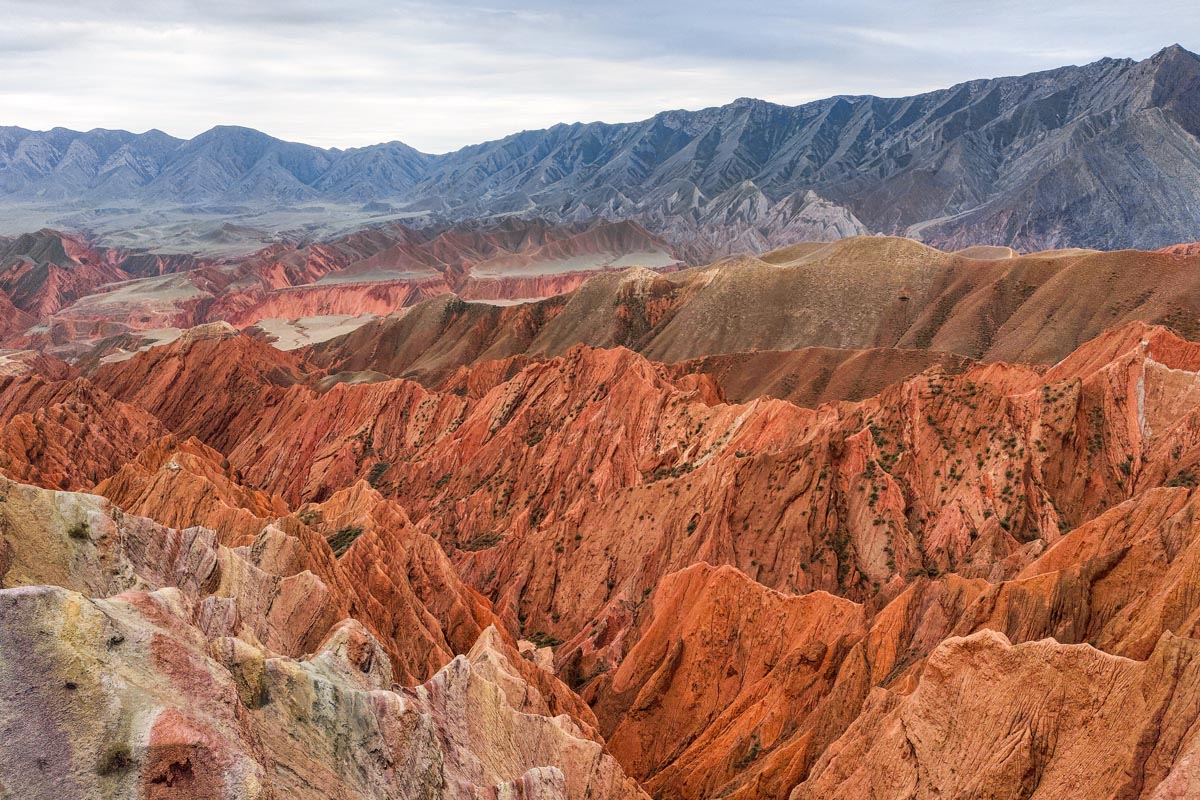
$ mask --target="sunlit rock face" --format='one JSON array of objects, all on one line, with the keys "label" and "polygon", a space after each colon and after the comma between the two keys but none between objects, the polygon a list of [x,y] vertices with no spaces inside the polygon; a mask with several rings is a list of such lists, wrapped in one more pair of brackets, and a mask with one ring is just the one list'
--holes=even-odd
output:
[{"label": "sunlit rock face", "polygon": [[494,627],[483,632],[468,653],[452,657],[425,682],[405,689],[398,684],[387,652],[361,623],[342,616],[336,589],[310,571],[294,573],[274,553],[287,534],[269,526],[249,548],[225,549],[212,532],[197,527],[180,532],[124,513],[95,496],[61,493],[5,482],[2,491],[5,540],[1,607],[0,726],[11,746],[0,755],[0,783],[6,791],[30,796],[245,797],[446,797],[645,798],[591,731],[594,719],[582,704],[578,722],[559,707],[567,689],[543,672],[532,685],[523,676],[536,673]]},{"label": "sunlit rock face", "polygon": [[[1192,340],[1200,268],[1191,250],[1020,254],[997,246],[946,252],[903,238],[861,237],[801,244],[677,272],[634,267],[592,275],[566,294],[526,305],[476,304],[445,294],[319,343],[287,348],[264,329],[209,321],[153,345],[117,338],[70,362],[32,348],[0,351],[0,735],[0,794],[37,797],[653,798],[1188,797],[1196,792],[1194,731],[1200,700],[1193,655],[1199,633],[1200,345]],[[561,256],[567,240],[523,223],[505,229],[531,252]],[[321,272],[288,245],[266,274]],[[612,225],[617,243],[643,241],[638,228]],[[506,269],[528,270],[529,260],[504,256]]]}]

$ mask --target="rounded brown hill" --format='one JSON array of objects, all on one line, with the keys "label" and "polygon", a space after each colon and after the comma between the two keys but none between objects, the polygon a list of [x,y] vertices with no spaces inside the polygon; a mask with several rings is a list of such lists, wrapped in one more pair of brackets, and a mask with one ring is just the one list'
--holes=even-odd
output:
[{"label": "rounded brown hill", "polygon": [[[378,320],[349,335],[315,346],[311,355],[318,364],[341,370],[373,370],[387,374],[440,379],[461,365],[519,355],[559,356],[575,345],[629,347],[658,362],[681,362],[706,356],[815,348],[857,351],[879,348],[927,351],[981,360],[1052,364],[1106,329],[1135,321],[1169,325],[1187,336],[1200,336],[1200,255],[1131,251],[1068,251],[1003,257],[992,248],[945,253],[910,240],[891,237],[857,237],[828,244],[805,243],[755,257],[743,256],[669,274],[638,268],[596,276],[565,296],[500,311],[438,297],[397,317]],[[943,363],[946,357],[937,355],[925,363]]]}]

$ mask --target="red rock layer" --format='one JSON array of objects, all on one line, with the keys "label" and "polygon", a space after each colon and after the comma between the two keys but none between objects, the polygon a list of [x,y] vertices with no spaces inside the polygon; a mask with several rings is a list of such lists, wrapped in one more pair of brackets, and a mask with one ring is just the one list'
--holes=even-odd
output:
[{"label": "red rock layer", "polygon": [[0,417],[8,417],[24,411],[32,411],[55,402],[55,398],[65,390],[66,382],[79,375],[78,370],[67,363],[35,351],[27,350],[0,354]]},{"label": "red rock layer", "polygon": [[867,796],[892,798],[937,796],[1014,798],[1089,797],[1190,797],[1200,790],[1200,777],[1192,765],[1198,753],[1194,725],[1200,707],[1195,699],[1200,680],[1197,641],[1165,635],[1147,661],[1135,662],[1102,653],[1088,646],[1065,647],[1048,640],[1012,646],[999,634],[985,630],[969,638],[948,640],[933,653],[915,691],[906,696],[877,691],[847,734],[829,748],[808,779],[792,792],[791,799]]},{"label": "red rock layer", "polygon": [[173,434],[156,440],[95,487],[95,493],[106,497],[119,507],[130,513],[151,518],[167,526],[181,528],[202,525],[216,532],[221,542],[228,546],[247,545],[269,523],[290,513],[290,508],[279,498],[243,485],[226,459],[194,437],[183,439]]},{"label": "red rock layer", "polygon": [[[14,318],[0,334],[21,346],[52,349],[75,358],[97,340],[161,328],[185,328],[221,320],[245,328],[267,318],[295,319],[309,316],[387,314],[453,291],[501,301],[546,296],[576,288],[590,275],[642,255],[654,266],[671,266],[670,247],[632,222],[553,226],[541,221],[511,220],[488,226],[414,230],[398,224],[365,229],[328,242],[272,245],[246,258],[207,263],[92,248],[80,240],[50,231],[0,242],[0,293],[30,316]],[[46,324],[28,331],[34,321]]]},{"label": "red rock layer", "polygon": [[1169,246],[1161,249],[1157,252],[1175,255],[1191,256],[1200,254],[1200,242],[1188,242]]},{"label": "red rock layer", "polygon": [[36,323],[34,317],[22,311],[15,306],[6,294],[0,291],[0,344],[9,338],[21,333]]},{"label": "red rock layer", "polygon": [[33,410],[15,414],[0,422],[0,472],[18,480],[55,488],[74,490],[89,488],[135,457],[152,441],[166,433],[158,419],[137,407],[116,400],[83,378],[56,385],[52,396]]},{"label": "red rock layer", "polygon": [[140,406],[156,416],[174,433],[193,436],[222,451],[245,432],[261,414],[303,378],[295,358],[261,341],[244,336],[181,340],[164,347],[155,348],[132,359],[103,365],[94,376],[95,383],[122,399]]},{"label": "red rock layer", "polygon": [[[554,643],[555,668],[595,707],[594,718],[573,694],[520,658],[514,687],[535,686],[539,713],[569,712],[585,733],[598,728],[628,771],[663,798],[979,794],[992,785],[1061,796],[1088,760],[1112,747],[1123,770],[1145,775],[1126,795],[1189,788],[1190,737],[1181,733],[1191,700],[1190,646],[1158,648],[1200,635],[1194,489],[1200,482],[1200,347],[1158,327],[1136,323],[1106,332],[1048,369],[994,364],[923,372],[863,400],[805,409],[777,399],[728,404],[717,380],[726,373],[658,365],[629,350],[576,346],[560,357],[518,355],[447,373],[434,389],[406,380],[332,381],[301,354],[283,354],[243,335],[185,341],[97,369],[94,386],[53,363],[22,362],[0,395],[11,406],[83,392],[108,392],[176,433],[120,456],[88,455],[113,470],[99,490],[170,525],[211,524],[213,546],[245,548],[251,564],[279,582],[222,572],[223,588],[202,590],[256,616],[247,631],[284,654],[298,654],[338,617],[353,614],[378,641],[398,674],[421,680],[473,644],[497,618],[508,636]],[[1114,687],[1160,681],[1156,658],[1178,666],[1179,690],[1117,709],[1147,741],[1160,722],[1167,750],[1150,758],[1113,725],[1086,730],[1085,708],[1108,708],[1092,677],[1120,668]],[[985,732],[947,727],[947,720],[976,717],[980,703],[1014,704],[1020,682],[996,682],[992,673],[1009,670],[1050,693],[1053,681],[1038,663],[1051,663],[1083,688],[1062,693],[1063,717],[1017,713],[1015,750],[997,714]],[[902,764],[908,723],[928,733],[916,758],[958,758],[977,745],[1002,756],[973,770],[988,781]],[[629,330],[656,327],[656,277],[627,291],[648,300]],[[0,559],[11,576],[31,570],[28,551],[7,545]],[[71,587],[71,560],[58,555],[44,569]],[[213,574],[189,561],[170,581]],[[444,325],[462,325],[461,308],[444,305]],[[498,342],[485,330],[473,346],[482,353]],[[303,591],[323,599],[300,607]],[[1023,647],[1052,635],[1058,643]]]},{"label": "red rock layer", "polygon": [[401,691],[383,649],[363,625],[341,616],[337,588],[296,561],[304,541],[268,526],[250,548],[225,549],[207,529],[174,530],[124,514],[95,497],[49,492],[0,480],[0,605],[0,728],[7,744],[0,751],[0,778],[5,788],[34,796],[228,797],[444,797],[465,800],[481,797],[644,799],[644,795],[589,732],[588,723],[568,717],[545,690],[571,694],[545,672],[538,683],[526,682],[520,656],[493,627],[478,637],[468,656],[457,656],[422,685]]},{"label": "red rock layer", "polygon": [[[1195,683],[1186,676],[1200,628],[1200,602],[1184,587],[1195,583],[1200,543],[1194,496],[1184,488],[1153,489],[1072,532],[1012,580],[994,583],[952,575],[916,579],[887,604],[860,606],[820,594],[786,598],[726,568],[695,567],[664,579],[632,637],[637,640],[620,666],[600,671],[587,688],[616,754],[658,797],[783,796],[810,797],[994,794],[998,796],[1110,796],[1094,787],[1079,795],[1080,775],[1089,776],[1098,753],[1115,753],[1120,769],[1145,776],[1125,796],[1188,796]],[[1088,714],[1104,705],[1103,697],[1147,697],[1118,680],[1115,689],[1103,675],[1114,664],[1133,669],[1167,690],[1144,706],[1122,706],[1105,726],[1092,725]],[[947,769],[944,747],[962,764],[988,753],[987,763],[965,773]],[[896,726],[931,726],[918,742],[896,737]],[[838,621],[825,632],[837,645],[817,646],[806,631]],[[788,624],[778,623],[779,608],[811,606]],[[1158,730],[1159,712],[1173,703],[1178,720]],[[1011,747],[1010,738],[1055,742],[1054,746]],[[1149,760],[1135,743],[1139,739],[1165,751]],[[1038,642],[1036,646],[1010,648],[1008,642]],[[693,720],[708,721],[697,733]],[[1115,723],[1125,714],[1129,728]]]},{"label": "red rock layer", "polygon": [[309,348],[312,361],[333,372],[370,370],[394,377],[411,377],[432,385],[464,366],[491,360],[501,360],[525,353],[547,321],[563,308],[564,298],[552,298],[536,304],[503,307],[465,302],[447,295],[418,305],[398,317],[376,320],[345,336]]},{"label": "red rock layer", "polygon": [[451,291],[450,285],[439,276],[417,280],[367,282],[301,286],[259,294],[243,293],[224,296],[207,309],[207,320],[225,320],[243,328],[266,318],[292,319],[328,315],[384,315]]},{"label": "red rock layer", "polygon": [[678,362],[672,366],[677,375],[700,373],[712,376],[722,390],[723,396],[733,402],[747,402],[757,397],[775,397],[808,407],[841,400],[859,401],[882,392],[888,387],[933,367],[949,374],[965,371],[973,362],[969,359],[947,353],[883,348],[868,350],[840,350],[824,348],[807,348],[793,351],[761,351],[705,357]]},{"label": "red rock layer", "polygon": [[[862,606],[820,591],[801,596],[779,594],[765,589],[735,569],[700,564],[664,578],[654,593],[652,617],[624,660],[607,675],[599,704],[603,719],[616,724],[608,739],[613,754],[658,797],[710,797],[752,768],[761,775],[761,761],[774,760],[772,782],[777,787],[799,777],[789,761],[799,761],[797,749],[819,754],[830,737],[811,721],[809,710],[827,700],[849,645],[865,636],[865,615]],[[783,741],[789,742],[787,761],[778,757]]]},{"label": "red rock layer", "polygon": [[6,295],[18,309],[37,320],[43,319],[104,285],[147,275],[173,272],[194,267],[196,260],[189,256],[153,256],[94,246],[80,237],[45,229],[35,233],[9,238],[0,238],[0,295]]},{"label": "red rock layer", "polygon": [[[770,586],[794,590],[823,589],[863,598],[918,569],[998,577],[1012,574],[1067,529],[1130,497],[1140,487],[1169,481],[1196,461],[1187,384],[1196,348],[1156,329],[1135,326],[1093,343],[1044,377],[1031,370],[982,367],[957,376],[930,372],[869,400],[807,412],[785,403],[717,404],[719,391],[690,375],[675,382],[631,352],[578,349],[565,359],[532,364],[477,399],[433,392],[403,381],[337,386],[322,395],[299,383],[287,388],[270,378],[272,360],[241,339],[209,344],[241,354],[231,365],[209,368],[210,350],[165,351],[178,381],[136,381],[149,406],[174,429],[197,433],[225,452],[247,481],[295,503],[324,498],[366,477],[419,518],[421,528],[471,551],[462,557],[464,572],[512,613],[557,634],[575,635],[606,606],[633,598],[664,575],[702,559],[733,564]],[[192,385],[229,385],[245,375],[244,406],[211,409]],[[101,385],[113,385],[119,375],[158,375],[149,354],[100,371]],[[531,572],[533,553],[557,554]],[[599,585],[583,577],[598,571],[611,577]],[[579,442],[603,442],[602,448],[580,451]]]}]

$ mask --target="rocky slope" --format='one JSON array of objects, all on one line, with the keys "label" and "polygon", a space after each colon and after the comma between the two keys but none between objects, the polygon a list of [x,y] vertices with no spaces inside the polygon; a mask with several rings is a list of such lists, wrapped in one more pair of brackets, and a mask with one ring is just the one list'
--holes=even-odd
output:
[{"label": "rocky slope", "polygon": [[0,659],[0,726],[10,744],[0,754],[0,779],[5,790],[30,796],[269,797],[476,798],[482,796],[545,798],[645,798],[592,736],[566,715],[552,716],[538,688],[526,682],[515,651],[493,627],[482,633],[468,653],[455,657],[422,685],[398,688],[387,654],[367,629],[332,606],[336,589],[288,561],[296,539],[268,526],[251,548],[223,549],[205,529],[171,530],[128,516],[88,495],[60,495],[6,482],[0,486],[5,550],[0,565],[3,651],[23,657]]},{"label": "rocky slope", "polygon": [[[502,225],[444,230],[436,236],[402,227],[372,228],[331,242],[269,247],[250,258],[101,286],[6,340],[11,348],[36,348],[92,364],[127,359],[135,352],[176,339],[189,327],[213,322],[248,330],[284,349],[310,346],[313,360],[334,372],[369,372],[411,377],[435,388],[462,366],[520,356],[558,356],[576,344],[630,347],[657,361],[675,362],[720,355],[703,368],[726,376],[733,397],[753,390],[810,403],[845,397],[862,398],[935,362],[948,366],[965,358],[1052,364],[1103,330],[1136,320],[1166,325],[1196,337],[1197,255],[1182,247],[1159,252],[1070,250],[1023,254],[1001,248],[973,248],[947,253],[904,238],[864,237],[796,244],[754,256],[734,256],[703,267],[679,270],[661,242],[629,222],[571,228],[510,220]],[[774,359],[756,351],[787,351]],[[788,386],[809,386],[804,397]]]},{"label": "rocky slope", "polygon": [[[963,365],[964,358],[1050,364],[1107,329],[1137,320],[1169,325],[1189,336],[1200,336],[1197,255],[1132,251],[1115,252],[1069,251],[999,257],[992,251],[943,252],[906,239],[862,236],[827,244],[807,243],[667,274],[635,269],[595,277],[572,293],[517,308],[485,308],[441,298],[414,307],[402,316],[372,321],[351,334],[312,347],[313,360],[335,371],[369,370],[437,385],[459,366],[522,355],[561,356],[575,345],[631,348],[656,361],[676,362],[722,355],[687,367],[725,376],[733,397],[746,397],[755,389],[791,398],[804,385],[808,402],[870,394],[931,364]],[[856,372],[872,377],[855,391]],[[759,351],[788,351],[775,356]]]},{"label": "rocky slope", "polygon": [[[45,747],[15,746],[0,753],[0,787],[29,794],[411,797],[901,798],[905,797],[1190,797],[1200,695],[1192,657],[1199,632],[1200,345],[1183,335],[1195,316],[1195,254],[1061,252],[1027,255],[987,248],[949,254],[899,239],[873,238],[804,245],[663,275],[639,268],[595,276],[573,293],[509,308],[442,297],[318,347],[284,350],[230,325],[209,326],[121,360],[65,362],[34,352],[4,354],[0,381],[0,605],[0,728],[13,733],[34,719]],[[299,259],[272,273],[312,281],[321,265]],[[761,335],[795,349],[754,349]],[[547,253],[569,238],[530,246]]]},{"label": "rocky slope", "polygon": [[311,225],[335,230],[341,220],[432,218],[442,222],[526,213],[561,221],[637,219],[699,263],[736,251],[759,251],[797,238],[820,239],[871,232],[909,235],[948,249],[984,243],[1034,250],[1065,247],[1156,248],[1195,238],[1200,142],[1200,59],[1176,44],[1140,62],[1114,58],[1022,76],[976,80],[912,97],[840,96],[792,107],[743,98],[723,107],[663,113],[629,124],[579,123],[520,133],[439,156],[421,154],[397,142],[341,151],[284,142],[246,128],[222,126],[184,142],[161,132],[0,129],[0,198],[16,218],[76,223],[118,237],[173,237],[186,247],[225,246],[229,238],[253,240]]},{"label": "rocky slope", "polygon": [[[200,263],[191,256],[163,256],[95,246],[81,237],[50,230],[42,230],[35,233],[0,239],[0,294],[20,312],[39,320],[53,314],[104,285],[138,278],[184,271],[195,267]],[[7,324],[9,333],[19,333],[17,325]]]}]

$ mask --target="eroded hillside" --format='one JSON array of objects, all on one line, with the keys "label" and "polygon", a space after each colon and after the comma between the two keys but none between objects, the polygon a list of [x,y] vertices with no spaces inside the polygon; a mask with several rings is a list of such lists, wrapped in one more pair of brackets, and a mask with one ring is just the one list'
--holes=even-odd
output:
[{"label": "eroded hillside", "polygon": [[598,275],[561,297],[501,308],[442,297],[313,347],[287,349],[229,323],[209,324],[117,359],[90,353],[72,364],[37,351],[6,352],[0,365],[0,666],[0,726],[16,745],[0,749],[0,787],[33,795],[49,786],[65,796],[685,798],[992,797],[1185,797],[1200,790],[1194,770],[1200,709],[1197,487],[1200,482],[1200,345],[1190,341],[1196,255],[1188,253],[944,253],[898,239],[848,239],[664,274],[636,268]]}]

